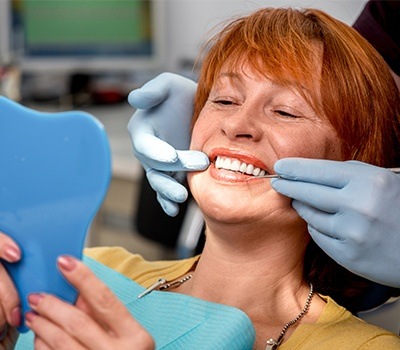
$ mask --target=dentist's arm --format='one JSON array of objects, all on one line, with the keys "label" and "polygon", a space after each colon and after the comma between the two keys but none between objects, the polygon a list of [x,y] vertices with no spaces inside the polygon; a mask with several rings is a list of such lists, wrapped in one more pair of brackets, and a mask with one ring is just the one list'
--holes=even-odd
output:
[{"label": "dentist's arm", "polygon": [[134,154],[144,168],[151,187],[157,192],[157,198],[163,209],[169,216],[175,216],[179,211],[177,203],[185,202],[188,195],[186,188],[178,182],[184,178],[184,171],[196,171],[206,169],[210,162],[204,153],[196,151],[188,151],[190,143],[190,129],[193,110],[193,100],[197,84],[191,80],[172,73],[163,73],[152,80],[139,89],[132,91],[128,98],[129,103],[138,110],[133,114],[128,126],[132,141]]},{"label": "dentist's arm", "polygon": [[379,283],[394,287],[400,287],[400,176],[395,174],[388,170],[356,161],[342,162],[293,158],[285,158],[275,163],[275,172],[283,177],[271,180],[271,185],[276,191],[293,199],[293,207],[308,224],[309,231],[313,239],[327,254],[344,267],[357,274]]}]

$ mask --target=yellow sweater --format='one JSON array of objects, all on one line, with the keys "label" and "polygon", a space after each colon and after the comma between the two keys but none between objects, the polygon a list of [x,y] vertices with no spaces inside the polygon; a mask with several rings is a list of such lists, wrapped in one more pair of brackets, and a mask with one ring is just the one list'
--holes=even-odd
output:
[{"label": "yellow sweater", "polygon": [[[388,331],[367,323],[353,315],[348,311],[334,302],[330,297],[320,296],[328,303],[316,323],[299,325],[292,335],[280,346],[278,350],[351,350],[396,350],[400,350],[400,337]],[[121,248],[99,247],[101,248],[89,248],[84,251],[86,255],[132,279],[146,288],[159,278],[163,277],[169,280],[175,279],[187,273],[197,261],[199,256],[183,260],[173,261],[160,261],[150,262],[145,260],[139,255],[133,254]]]}]

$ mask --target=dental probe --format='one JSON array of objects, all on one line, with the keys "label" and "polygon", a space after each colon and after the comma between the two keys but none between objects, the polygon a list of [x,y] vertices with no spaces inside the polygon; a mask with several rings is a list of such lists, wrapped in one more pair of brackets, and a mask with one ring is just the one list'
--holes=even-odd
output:
[{"label": "dental probe", "polygon": [[[268,174],[270,175],[258,176],[255,178],[279,178],[281,177],[277,174]],[[387,168],[387,170],[389,170],[394,173],[396,174],[400,174],[400,167],[396,167],[398,168]],[[253,179],[251,178],[246,181]]]}]

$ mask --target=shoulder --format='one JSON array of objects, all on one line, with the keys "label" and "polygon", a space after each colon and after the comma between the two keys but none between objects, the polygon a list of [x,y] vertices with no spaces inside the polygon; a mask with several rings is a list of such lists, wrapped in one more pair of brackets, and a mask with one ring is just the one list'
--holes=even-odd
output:
[{"label": "shoulder", "polygon": [[178,260],[171,260],[149,261],[145,260],[141,255],[132,253],[121,247],[97,247],[95,248],[87,248],[83,251],[85,255],[103,264],[135,281],[145,287],[147,287],[153,283],[158,278],[163,277],[168,280],[177,278],[189,271],[195,265],[199,258],[198,256],[193,258]]},{"label": "shoulder", "polygon": [[347,350],[351,350],[356,349],[361,350],[382,349],[389,350],[400,349],[400,337],[391,332],[366,322],[353,315],[347,310],[336,303],[330,297],[321,296],[327,303],[325,308],[316,323],[310,324],[304,324],[299,327],[287,341],[287,346],[291,342],[303,345],[297,348],[302,349],[314,348],[322,350],[340,349]]}]

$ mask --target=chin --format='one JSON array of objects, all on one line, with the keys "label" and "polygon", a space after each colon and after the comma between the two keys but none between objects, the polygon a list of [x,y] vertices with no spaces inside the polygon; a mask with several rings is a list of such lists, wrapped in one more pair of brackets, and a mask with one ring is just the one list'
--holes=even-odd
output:
[{"label": "chin", "polygon": [[259,188],[254,185],[247,186],[242,183],[239,184],[222,182],[214,179],[206,172],[192,173],[188,174],[189,185],[194,198],[205,216],[218,221],[233,224],[233,223],[254,222],[265,222],[275,217],[276,213],[289,210],[294,210],[291,206],[291,200],[280,195],[271,188],[267,190],[265,184],[261,184]]},{"label": "chin", "polygon": [[254,221],[254,214],[256,213],[251,212],[249,208],[238,205],[239,206],[228,204],[232,201],[227,200],[219,201],[212,198],[208,198],[204,200],[199,202],[199,206],[205,216],[213,220],[226,223],[231,224],[239,223],[245,221],[250,220]]}]

